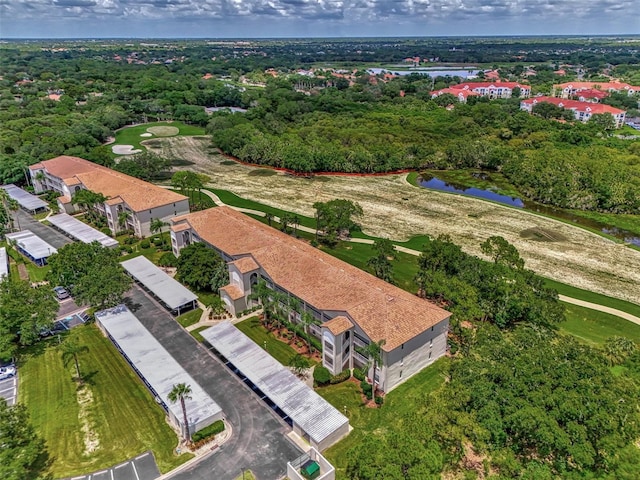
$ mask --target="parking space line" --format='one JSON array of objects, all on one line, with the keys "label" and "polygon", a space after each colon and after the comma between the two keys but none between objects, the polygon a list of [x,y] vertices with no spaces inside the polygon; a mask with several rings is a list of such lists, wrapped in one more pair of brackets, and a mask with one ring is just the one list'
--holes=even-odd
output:
[{"label": "parking space line", "polygon": [[106,468],[105,470],[97,472],[94,472],[93,475],[101,475],[107,472],[108,471]]},{"label": "parking space line", "polygon": [[149,455],[149,452],[146,452],[142,454],[137,457],[135,457],[135,460],[138,460],[143,458]]},{"label": "parking space line", "polygon": [[113,468],[115,469],[113,470],[118,469],[126,466],[130,463],[128,462],[126,462],[124,463],[123,463]]},{"label": "parking space line", "polygon": [[140,478],[137,471],[134,460],[133,462],[132,460],[131,464],[133,468],[133,470],[137,480],[140,480]]}]

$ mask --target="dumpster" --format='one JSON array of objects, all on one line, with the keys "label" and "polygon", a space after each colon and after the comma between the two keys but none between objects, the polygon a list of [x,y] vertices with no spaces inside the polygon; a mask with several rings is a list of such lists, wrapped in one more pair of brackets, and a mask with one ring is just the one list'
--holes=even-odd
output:
[{"label": "dumpster", "polygon": [[318,463],[312,460],[309,460],[303,464],[301,468],[301,474],[305,479],[312,480],[316,478],[320,475],[320,469]]}]

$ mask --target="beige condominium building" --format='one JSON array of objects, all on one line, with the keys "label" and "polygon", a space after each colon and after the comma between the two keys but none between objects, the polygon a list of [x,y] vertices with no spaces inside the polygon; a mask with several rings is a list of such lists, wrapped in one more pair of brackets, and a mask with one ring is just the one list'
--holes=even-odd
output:
[{"label": "beige condominium building", "polygon": [[[336,375],[345,369],[369,365],[369,379],[375,374],[381,389],[388,392],[445,354],[450,313],[427,301],[377,278],[322,251],[227,207],[219,207],[173,218],[171,232],[173,251],[177,256],[182,248],[194,242],[203,242],[221,255],[228,264],[230,283],[219,291],[229,313],[235,314],[255,304],[255,300],[250,299],[252,288],[261,279],[276,292],[297,299],[303,309],[315,316],[318,325],[311,326],[311,332],[321,340],[323,365]],[[381,348],[382,365],[373,372],[368,357],[362,354],[368,343],[385,341]],[[294,322],[300,321],[300,314],[292,314],[289,319]]]},{"label": "beige condominium building", "polygon": [[81,158],[69,156],[60,156],[30,166],[30,173],[36,194],[46,191],[56,191],[61,195],[58,199],[58,204],[62,212],[71,213],[78,211],[78,206],[72,203],[73,196],[80,190],[85,189],[104,195],[107,199],[103,204],[94,207],[107,218],[108,226],[114,234],[121,230],[130,229],[138,236],[143,237],[151,234],[150,225],[153,219],[160,219],[166,222],[174,216],[189,213],[189,205],[187,197],[144,181],[99,165]]}]

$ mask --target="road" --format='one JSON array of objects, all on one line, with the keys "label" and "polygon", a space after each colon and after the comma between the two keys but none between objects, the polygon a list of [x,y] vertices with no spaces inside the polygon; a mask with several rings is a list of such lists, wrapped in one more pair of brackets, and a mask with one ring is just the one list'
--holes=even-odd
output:
[{"label": "road", "polygon": [[286,463],[298,457],[301,453],[285,435],[291,430],[245,385],[202,345],[189,334],[158,304],[136,285],[127,295],[127,304],[139,320],[207,393],[220,405],[228,422],[233,426],[233,436],[215,452],[194,465],[164,477],[176,480],[232,480],[240,474],[241,468],[251,469],[260,479],[280,479],[286,472]]}]

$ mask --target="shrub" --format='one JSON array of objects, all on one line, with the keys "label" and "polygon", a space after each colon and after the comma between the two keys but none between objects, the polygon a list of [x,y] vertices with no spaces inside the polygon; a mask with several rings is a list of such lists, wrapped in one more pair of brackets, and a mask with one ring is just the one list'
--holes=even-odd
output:
[{"label": "shrub", "polygon": [[104,227],[100,229],[101,233],[102,233],[108,236],[111,236],[111,231],[108,227]]},{"label": "shrub", "polygon": [[140,248],[145,249],[146,249],[150,248],[150,244],[149,240],[145,240],[147,239],[140,241]]},{"label": "shrub", "polygon": [[315,382],[319,385],[324,385],[330,382],[331,378],[331,374],[327,368],[323,366],[316,366],[313,372],[313,378]]},{"label": "shrub", "polygon": [[223,420],[218,420],[211,425],[195,433],[192,437],[192,441],[195,442],[211,437],[218,434],[225,430],[225,426]]},{"label": "shrub", "polygon": [[137,238],[132,236],[125,238],[123,243],[127,245],[132,245],[136,243],[137,242]]},{"label": "shrub", "polygon": [[366,374],[364,370],[359,368],[355,368],[353,371],[353,377],[362,382],[366,380]]},{"label": "shrub", "polygon": [[162,255],[158,260],[158,264],[159,266],[168,267],[175,267],[177,263],[177,259],[173,253],[169,252],[167,252]]},{"label": "shrub", "polygon": [[341,383],[347,380],[351,377],[351,373],[349,369],[346,369],[337,375],[333,376],[331,376],[330,380],[330,384],[336,384]]},{"label": "shrub", "polygon": [[360,386],[364,395],[369,399],[373,398],[372,397],[372,385],[368,383],[365,381],[361,381]]},{"label": "shrub", "polygon": [[378,396],[377,398],[376,396],[375,402],[377,405],[382,406],[384,402],[384,397],[380,396]]},{"label": "shrub", "polygon": [[314,239],[310,241],[310,245],[317,248],[319,244],[318,243],[315,239]]},{"label": "shrub", "polygon": [[152,239],[153,244],[157,246],[161,245],[163,242],[162,238],[158,236],[154,236]]}]

